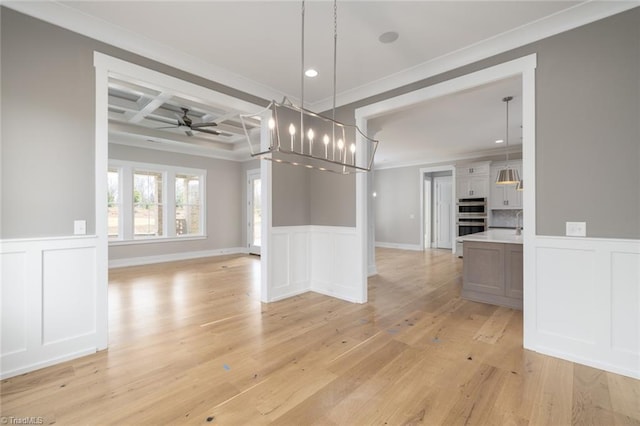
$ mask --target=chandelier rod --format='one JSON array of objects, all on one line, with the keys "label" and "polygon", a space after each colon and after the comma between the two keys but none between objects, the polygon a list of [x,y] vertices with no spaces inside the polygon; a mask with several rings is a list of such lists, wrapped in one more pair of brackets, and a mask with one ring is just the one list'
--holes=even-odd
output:
[{"label": "chandelier rod", "polygon": [[[304,101],[304,95],[305,63],[305,0],[302,0],[301,21],[301,70],[300,74],[301,82],[301,100],[300,105],[303,110],[305,108]],[[304,132],[304,115],[301,110],[300,119],[301,145],[301,150],[303,150]]]},{"label": "chandelier rod", "polygon": [[334,41],[333,64],[333,103],[332,107],[333,113],[332,117],[335,121],[336,97],[336,86],[337,64],[337,0],[334,0]]}]

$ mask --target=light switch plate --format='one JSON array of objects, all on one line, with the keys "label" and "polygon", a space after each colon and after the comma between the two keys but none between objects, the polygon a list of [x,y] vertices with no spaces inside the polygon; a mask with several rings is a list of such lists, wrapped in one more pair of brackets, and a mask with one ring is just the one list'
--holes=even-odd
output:
[{"label": "light switch plate", "polygon": [[86,220],[75,220],[74,223],[74,235],[86,235]]},{"label": "light switch plate", "polygon": [[566,236],[570,236],[585,237],[586,235],[586,222],[566,222]]}]

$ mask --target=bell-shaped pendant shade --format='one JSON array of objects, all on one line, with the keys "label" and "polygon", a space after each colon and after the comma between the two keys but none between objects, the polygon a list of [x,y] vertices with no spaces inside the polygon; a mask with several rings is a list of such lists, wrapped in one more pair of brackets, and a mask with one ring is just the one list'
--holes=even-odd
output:
[{"label": "bell-shaped pendant shade", "polygon": [[521,179],[516,186],[516,190],[519,191],[523,191],[524,189],[523,184],[523,180]]},{"label": "bell-shaped pendant shade", "polygon": [[519,175],[517,170],[507,167],[500,170],[496,180],[496,184],[517,184],[520,180]]}]

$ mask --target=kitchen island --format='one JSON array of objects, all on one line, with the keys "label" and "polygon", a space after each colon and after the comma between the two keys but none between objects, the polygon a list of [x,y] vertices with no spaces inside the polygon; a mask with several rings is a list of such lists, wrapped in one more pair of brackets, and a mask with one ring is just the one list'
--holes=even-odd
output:
[{"label": "kitchen island", "polygon": [[516,235],[516,231],[512,229],[490,229],[487,231],[468,235],[461,237],[463,241],[463,286],[461,296],[466,299],[518,309],[522,309],[523,289],[523,242],[522,235]]}]

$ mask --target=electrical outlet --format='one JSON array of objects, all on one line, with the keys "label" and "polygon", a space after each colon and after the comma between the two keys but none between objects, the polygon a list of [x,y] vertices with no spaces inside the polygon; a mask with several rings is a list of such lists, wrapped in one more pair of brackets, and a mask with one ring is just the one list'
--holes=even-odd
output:
[{"label": "electrical outlet", "polygon": [[566,222],[566,236],[586,237],[586,222]]},{"label": "electrical outlet", "polygon": [[75,220],[74,223],[74,235],[85,235],[86,233],[86,220]]}]

